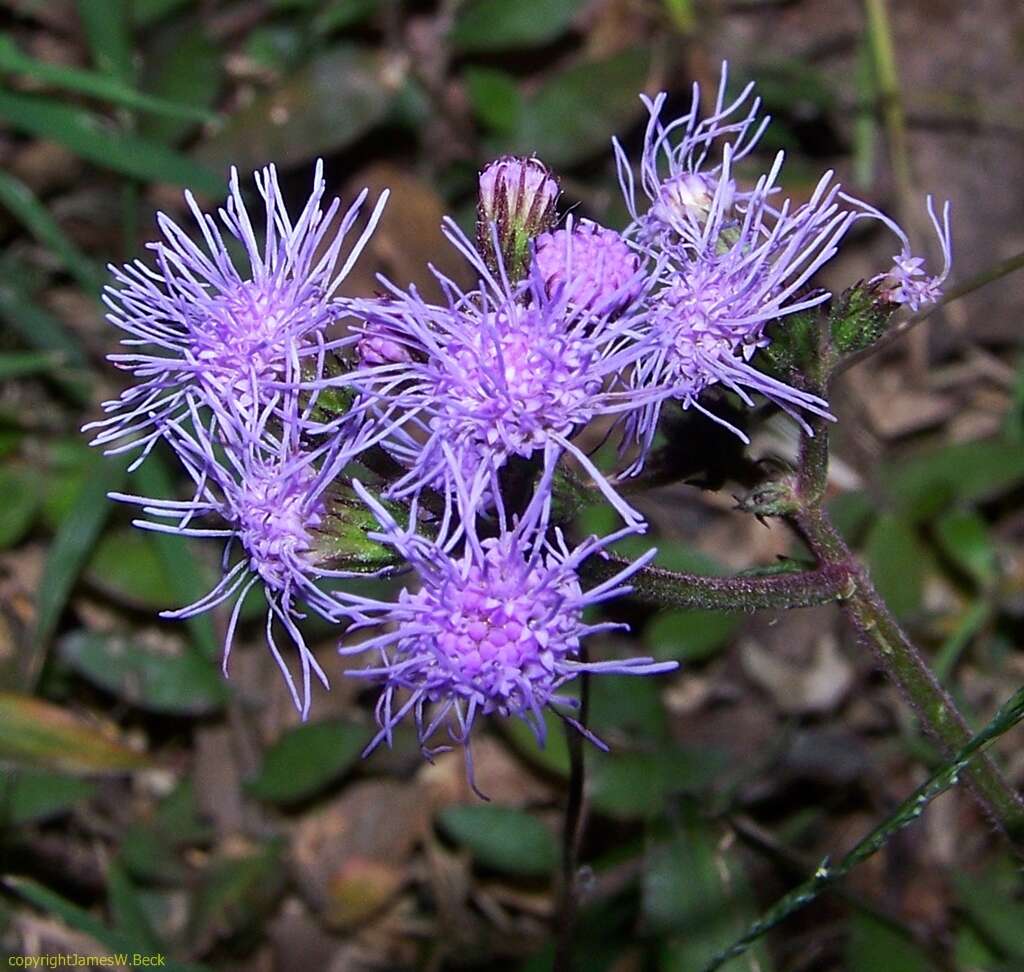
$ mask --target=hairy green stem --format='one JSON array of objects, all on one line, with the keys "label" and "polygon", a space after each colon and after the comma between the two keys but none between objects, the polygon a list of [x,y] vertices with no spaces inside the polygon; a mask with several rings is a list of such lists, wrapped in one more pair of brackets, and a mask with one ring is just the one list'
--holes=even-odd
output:
[{"label": "hairy green stem", "polygon": [[[797,483],[797,511],[790,517],[823,568],[843,571],[850,582],[842,601],[843,609],[883,669],[915,711],[928,735],[935,740],[947,757],[960,749],[971,740],[970,728],[949,694],[945,691],[923,657],[897,623],[867,574],[829,519],[822,505],[827,474],[828,432],[826,423],[817,419],[812,423],[814,435],[804,434]],[[990,819],[1014,843],[1024,849],[1024,802],[988,756],[980,758],[968,773],[969,785]]]},{"label": "hairy green stem", "polygon": [[[629,581],[634,598],[660,606],[685,609],[734,610],[782,609],[814,606],[836,601],[844,597],[852,586],[848,570],[842,565],[826,565],[815,570],[782,572],[765,576],[745,575],[722,577],[678,572],[655,567],[646,567],[636,573]],[[588,572],[597,579],[607,579],[619,572],[628,562],[613,556],[587,565]]]}]

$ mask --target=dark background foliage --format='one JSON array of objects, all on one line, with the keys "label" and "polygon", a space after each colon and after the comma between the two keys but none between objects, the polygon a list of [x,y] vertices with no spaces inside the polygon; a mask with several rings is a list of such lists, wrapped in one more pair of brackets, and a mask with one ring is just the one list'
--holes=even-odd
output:
[{"label": "dark background foliage", "polygon": [[[372,292],[374,271],[429,288],[426,261],[459,272],[437,229],[443,212],[472,223],[477,169],[498,152],[535,152],[562,174],[566,207],[618,226],[624,219],[608,142],[614,132],[635,150],[643,133],[639,92],[666,89],[681,110],[696,79],[713,91],[721,58],[729,57],[736,85],[755,78],[775,122],[760,154],[787,150],[786,190],[798,198],[830,166],[861,195],[905,219],[925,247],[920,218],[925,190],[954,200],[957,276],[963,279],[1022,249],[1024,12],[1013,0],[899,0],[813,0],[237,0],[9,0],[0,6],[0,378],[0,873],[0,947],[10,954],[135,952],[166,955],[182,969],[548,969],[553,873],[567,756],[558,731],[543,753],[515,726],[494,726],[480,738],[475,762],[486,805],[468,792],[458,753],[424,766],[409,738],[361,763],[373,701],[342,676],[329,629],[311,631],[335,685],[301,727],[255,624],[238,643],[227,684],[217,669],[223,618],[161,624],[155,612],[194,599],[215,575],[211,549],[135,531],[104,494],[125,484],[122,463],[91,453],[77,429],[121,380],[102,360],[116,341],[97,300],[105,262],[133,259],[154,232],[154,209],[184,218],[183,185],[211,206],[221,201],[226,167],[278,162],[290,197],[302,203],[316,156],[325,157],[330,188],[348,200],[363,185],[394,192],[384,221],[348,290]],[[907,710],[829,608],[742,616],[616,606],[649,652],[685,663],[669,680],[615,679],[594,686],[593,722],[614,755],[588,754],[587,892],[581,913],[581,969],[691,972],[825,857],[838,857],[911,791],[938,761]],[[1024,608],[1024,385],[1019,368],[1020,282],[1011,277],[950,306],[882,357],[848,371],[833,393],[839,422],[830,476],[832,510],[891,604],[977,726],[1024,678],[1020,641]],[[1024,967],[1024,904],[1017,864],[959,787],[845,880],[726,968],[913,972]],[[732,508],[750,475],[735,439],[680,415],[667,427],[677,481],[638,500],[656,528],[662,565],[711,572],[737,571],[800,551],[783,525],[764,525]],[[886,266],[890,243],[865,235],[829,272],[839,288]],[[763,415],[751,425],[754,459],[786,463],[795,449],[791,424]],[[159,455],[131,478],[137,492],[171,495],[176,473]],[[1018,733],[997,747],[1011,780],[1024,781]]]}]

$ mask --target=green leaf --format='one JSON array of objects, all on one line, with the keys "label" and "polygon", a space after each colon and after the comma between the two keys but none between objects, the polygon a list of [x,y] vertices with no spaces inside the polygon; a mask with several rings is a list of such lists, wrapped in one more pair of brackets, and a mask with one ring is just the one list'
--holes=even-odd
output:
[{"label": "green leaf", "polygon": [[865,553],[872,579],[883,599],[897,617],[904,617],[917,611],[921,607],[925,573],[926,553],[912,526],[899,516],[884,512],[873,525],[866,540]]},{"label": "green leaf", "polygon": [[84,438],[76,436],[72,438],[57,438],[47,444],[43,466],[43,494],[41,498],[43,522],[54,532],[58,530],[62,522],[71,512],[87,480],[94,470],[97,452],[88,446]]},{"label": "green leaf", "polygon": [[1024,960],[1024,903],[1014,900],[1014,894],[1019,892],[1020,882],[1019,873],[1013,873],[1008,868],[1005,876],[994,871],[985,879],[977,878],[962,872],[954,872],[952,876],[959,902],[982,937],[993,945],[1008,958]]},{"label": "green leaf", "polygon": [[283,169],[335,151],[355,141],[384,118],[393,100],[393,87],[385,76],[386,66],[384,55],[350,46],[338,46],[315,56],[293,75],[234,114],[220,131],[201,145],[197,153],[200,159],[219,168],[229,163],[250,169],[272,159]]},{"label": "green leaf", "polygon": [[527,812],[505,807],[487,805],[450,806],[441,811],[438,820],[442,830],[456,843],[468,848],[481,865],[500,872],[524,876],[547,876],[553,871],[558,857],[556,842],[549,830]]},{"label": "green leaf", "polygon": [[106,532],[95,546],[84,573],[88,582],[109,597],[123,604],[155,611],[178,606],[173,591],[169,590],[168,579],[150,536],[143,531],[127,527],[119,527]]},{"label": "green leaf", "polygon": [[999,964],[999,958],[988,945],[970,925],[965,925],[957,929],[954,953],[956,970],[984,970],[995,969]]},{"label": "green leaf", "polygon": [[[673,833],[662,832],[648,843],[645,854],[642,887],[642,911],[645,928],[660,936],[668,936],[659,965],[660,972],[690,972],[697,969],[741,933],[754,914],[754,900],[734,844],[727,850],[722,840],[723,834],[711,824],[701,820],[695,807],[688,803],[684,808],[681,824]],[[771,966],[765,950],[759,949],[756,967],[766,971]]]},{"label": "green leaf", "polygon": [[[319,528],[315,548],[318,562],[332,567],[370,572],[402,563],[401,559],[393,547],[369,538],[368,533],[380,531],[381,527],[375,516],[348,487],[337,491]],[[385,506],[400,521],[408,519],[408,510],[400,505],[385,501]]]},{"label": "green leaf", "polygon": [[320,8],[314,16],[312,26],[315,33],[324,36],[346,27],[354,25],[368,19],[380,7],[380,0],[328,0],[325,4],[318,1]]},{"label": "green leaf", "polygon": [[586,755],[589,777],[588,790],[593,808],[613,817],[625,819],[658,817],[664,810],[666,801],[674,796],[705,791],[724,767],[726,760],[722,753],[708,749],[662,749],[654,752],[632,752],[618,751],[608,754],[589,750]]},{"label": "green leaf", "polygon": [[87,467],[88,472],[82,487],[48,551],[39,590],[34,641],[37,651],[43,651],[57,627],[66,602],[81,570],[112,508],[106,493],[117,489],[124,480],[125,471],[116,463],[97,455],[92,458]]},{"label": "green leaf", "polygon": [[865,531],[877,510],[877,505],[866,491],[857,490],[843,493],[829,500],[827,506],[828,514],[834,525],[848,543],[858,545]]},{"label": "green leaf", "polygon": [[279,75],[285,74],[297,68],[308,55],[306,31],[296,23],[277,24],[271,23],[258,27],[249,34],[246,40],[245,56],[263,69]]},{"label": "green leaf", "polygon": [[[653,564],[669,570],[715,576],[726,574],[728,570],[710,556],[683,543],[669,539],[658,543],[658,552]],[[617,527],[617,513],[606,504],[587,506],[577,518],[579,534],[601,536],[613,532]],[[634,560],[647,553],[652,546],[651,539],[643,536],[630,536],[615,544],[611,550],[619,556],[630,560]]]},{"label": "green leaf", "polygon": [[20,766],[41,767],[81,774],[101,773],[118,773],[136,769],[149,765],[147,756],[132,749],[103,733],[86,721],[55,705],[27,696],[0,692],[0,760],[8,760]]},{"label": "green leaf", "polygon": [[962,570],[980,586],[985,587],[994,581],[996,574],[996,552],[988,523],[975,510],[957,509],[944,514],[934,525],[935,534],[941,548],[954,564]]},{"label": "green leaf", "polygon": [[96,165],[145,181],[155,181],[190,187],[195,190],[215,197],[224,196],[224,181],[208,168],[162,145],[122,131],[107,121],[85,110],[44,98],[0,91],[0,117],[21,132],[59,142],[76,154]]},{"label": "green leaf", "polygon": [[180,854],[185,847],[207,844],[213,838],[213,829],[199,816],[192,780],[185,779],[161,801],[152,817],[135,821],[123,835],[119,850],[119,858],[132,875],[148,883],[173,883],[185,880],[189,874]]},{"label": "green leaf", "polygon": [[716,611],[690,610],[660,611],[647,626],[644,637],[645,645],[658,660],[674,659],[682,661],[697,661],[705,659],[716,653],[728,643],[742,622],[742,618],[733,613]]},{"label": "green leaf", "polygon": [[341,720],[334,720],[317,723],[308,723],[286,731],[265,754],[257,775],[244,784],[248,793],[262,800],[282,804],[295,803],[311,797],[342,776],[358,759],[368,740],[367,727]]},{"label": "green leaf", "polygon": [[115,860],[107,865],[107,882],[108,900],[112,922],[117,931],[133,941],[139,943],[147,954],[154,955],[162,953],[164,949],[140,901],[140,893],[119,861]]},{"label": "green leaf", "polygon": [[548,166],[560,167],[572,165],[607,150],[612,134],[629,126],[644,111],[636,93],[643,90],[648,74],[650,54],[647,48],[634,48],[602,60],[577,63],[548,78],[537,91],[526,99],[520,122],[515,131],[495,138],[491,147],[497,152],[536,153]]},{"label": "green leaf", "polygon": [[[144,943],[109,928],[92,914],[31,879],[7,875],[2,882],[8,889],[30,904],[48,914],[55,915],[70,927],[91,937],[114,953],[129,954],[139,953],[150,954]],[[167,956],[165,967],[170,972],[205,972],[205,967],[176,961]]]},{"label": "green leaf", "polygon": [[[196,557],[192,545],[184,538],[157,532],[149,533],[149,543],[156,553],[167,586],[176,606],[194,603],[213,587],[215,580],[207,564]],[[140,490],[149,496],[169,497],[174,495],[174,481],[162,455],[157,452],[150,455],[142,466],[134,472]],[[220,655],[222,644],[216,633],[212,616],[205,612],[185,620],[195,644],[207,659],[214,659]],[[248,620],[247,608],[243,606],[241,617]]]},{"label": "green leaf", "polygon": [[0,353],[0,381],[4,381],[46,373],[60,366],[64,357],[59,353],[43,351],[11,351]]},{"label": "green leaf", "polygon": [[665,8],[676,30],[684,34],[691,34],[697,25],[697,20],[695,8],[695,0],[663,0]]},{"label": "green leaf", "polygon": [[131,12],[133,24],[137,29],[150,26],[172,14],[193,6],[195,0],[132,0],[131,7]]},{"label": "green leaf", "polygon": [[845,967],[851,972],[877,972],[883,968],[887,972],[929,972],[934,968],[926,954],[914,943],[890,925],[873,916],[860,912],[853,915],[850,922],[850,936],[847,943]]},{"label": "green leaf", "polygon": [[95,787],[92,783],[73,776],[38,770],[19,770],[5,772],[0,778],[0,828],[18,826],[31,822],[43,821],[62,814],[76,804],[90,798],[95,793]]},{"label": "green leaf", "polygon": [[503,71],[468,66],[463,75],[468,95],[477,119],[490,129],[499,133],[513,132],[522,123],[523,101],[515,78]]},{"label": "green leaf", "polygon": [[602,678],[593,680],[590,690],[590,726],[600,736],[607,730],[618,731],[624,739],[636,739],[663,740],[667,733],[667,717],[661,701],[660,689],[653,679],[637,678],[607,679]]},{"label": "green leaf", "polygon": [[898,306],[878,299],[867,285],[862,283],[848,289],[833,301],[829,316],[829,325],[834,347],[842,354],[856,353],[874,344],[885,332]]},{"label": "green leaf", "polygon": [[172,118],[210,121],[216,116],[194,104],[151,96],[135,89],[111,75],[37,60],[21,52],[9,37],[0,36],[0,73],[25,74],[46,84],[79,94],[100,99],[112,104],[168,116]]},{"label": "green leaf", "polygon": [[557,39],[569,26],[573,18],[588,0],[517,0],[513,3],[503,0],[472,0],[461,7],[449,37],[454,48],[463,53],[539,46]]},{"label": "green leaf", "polygon": [[55,915],[72,928],[89,936],[114,951],[133,952],[136,943],[111,930],[89,912],[70,902],[29,878],[7,876],[2,880],[5,886],[24,900],[46,913]]},{"label": "green leaf", "polygon": [[0,203],[16,217],[40,243],[59,257],[67,270],[87,293],[98,293],[104,279],[97,266],[68,238],[47,209],[24,183],[11,175],[0,172]]},{"label": "green leaf", "polygon": [[40,477],[36,471],[26,467],[9,465],[0,468],[0,495],[6,498],[0,509],[0,549],[5,549],[18,543],[26,534],[34,522],[39,505],[41,493]]},{"label": "green leaf", "polygon": [[769,909],[748,926],[745,932],[730,945],[716,954],[703,968],[701,972],[714,972],[731,959],[743,954],[766,933],[780,924],[788,917],[814,900],[827,888],[840,880],[884,846],[895,834],[917,820],[930,802],[957,783],[964,769],[972,759],[998,738],[1012,729],[1024,718],[1024,689],[1020,689],[1001,706],[995,717],[946,763],[939,768],[889,815],[866,835],[834,865],[826,860],[816,869],[815,873],[781,898]]},{"label": "green leaf", "polygon": [[949,445],[940,449],[926,451],[885,464],[879,472],[878,479],[906,518],[916,523],[933,519],[941,510],[955,501],[967,502],[984,500],[997,496],[1024,481],[1024,451],[1018,444],[998,438]]},{"label": "green leaf", "polygon": [[24,269],[21,264],[7,257],[0,266],[0,319],[30,347],[56,353],[73,368],[83,369],[76,374],[54,373],[53,378],[76,404],[85,405],[92,403],[91,379],[87,371],[89,364],[87,354],[75,335],[53,316],[42,310],[20,284]]},{"label": "green leaf", "polygon": [[209,938],[227,939],[260,927],[274,907],[285,885],[281,842],[272,841],[245,855],[215,859],[204,872],[200,889],[193,898],[186,939],[190,943]]},{"label": "green leaf", "polygon": [[74,631],[63,637],[58,646],[62,660],[77,673],[92,683],[131,704],[148,711],[178,715],[199,716],[219,710],[227,702],[228,692],[218,668],[193,648],[184,646],[176,650],[134,641],[127,635]]},{"label": "green leaf", "polygon": [[222,53],[195,23],[187,21],[170,30],[162,31],[146,51],[146,87],[164,100],[194,106],[192,114],[177,119],[166,112],[163,117],[149,116],[141,121],[139,128],[142,135],[156,142],[171,144],[177,141],[192,128],[196,121],[213,121],[217,116],[208,108],[215,103],[222,79]]}]

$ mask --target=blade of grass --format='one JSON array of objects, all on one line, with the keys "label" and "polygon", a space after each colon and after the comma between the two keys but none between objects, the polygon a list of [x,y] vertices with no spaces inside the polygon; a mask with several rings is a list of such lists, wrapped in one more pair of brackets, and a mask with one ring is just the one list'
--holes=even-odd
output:
[{"label": "blade of grass", "polygon": [[[7,875],[0,879],[0,884],[18,897],[47,914],[54,915],[70,927],[90,936],[114,954],[131,955],[135,953],[146,954],[143,943],[121,932],[110,929],[91,913],[29,878]],[[171,972],[203,972],[208,967],[179,962],[166,957],[164,967]]]},{"label": "blade of grass", "polygon": [[81,157],[99,166],[147,181],[163,182],[190,187],[211,196],[220,196],[223,192],[222,180],[207,168],[184,155],[159,144],[118,130],[96,114],[43,98],[5,92],[0,92],[0,117],[22,132],[59,142]]},{"label": "blade of grass", "polygon": [[207,122],[216,118],[215,114],[204,108],[172,101],[146,94],[126,84],[114,76],[85,69],[67,67],[38,60],[21,52],[9,37],[0,37],[0,72],[26,75],[64,90],[99,99],[108,103],[172,118]]},{"label": "blade of grass", "polygon": [[28,691],[33,687],[44,663],[49,643],[56,630],[71,591],[113,507],[106,493],[118,490],[125,478],[127,470],[121,465],[98,454],[91,457],[89,472],[69,514],[61,524],[47,554],[38,593],[36,622],[28,656],[23,667],[23,683]]},{"label": "blade of grass", "polygon": [[130,21],[130,4],[124,0],[78,0],[78,14],[96,66],[100,71],[121,81],[130,84],[134,76],[133,56],[131,44]]},{"label": "blade of grass", "polygon": [[749,927],[747,931],[729,947],[719,953],[703,968],[702,972],[714,972],[726,962],[746,952],[752,944],[792,914],[817,898],[822,892],[848,874],[852,869],[882,848],[891,837],[918,818],[930,802],[957,783],[959,775],[970,762],[996,739],[1016,726],[1024,717],[1024,688],[1020,688],[1000,709],[995,717],[962,748],[952,759],[937,770],[884,820],[862,839],[833,867],[825,861],[812,876],[786,895]]},{"label": "blade of grass", "polygon": [[0,381],[29,376],[47,372],[60,366],[63,362],[63,356],[60,352],[30,351],[15,351],[0,354]]},{"label": "blade of grass", "polygon": [[102,286],[103,277],[99,269],[65,234],[49,212],[24,183],[15,177],[0,171],[0,203],[25,226],[36,240],[53,252],[60,258],[68,272],[87,293],[96,294]]},{"label": "blade of grass", "polygon": [[52,374],[53,378],[75,404],[88,405],[92,400],[90,365],[85,351],[74,335],[70,332],[54,317],[36,305],[17,283],[17,264],[7,259],[0,273],[0,319],[28,344],[40,351],[59,354],[68,367],[66,371]]}]

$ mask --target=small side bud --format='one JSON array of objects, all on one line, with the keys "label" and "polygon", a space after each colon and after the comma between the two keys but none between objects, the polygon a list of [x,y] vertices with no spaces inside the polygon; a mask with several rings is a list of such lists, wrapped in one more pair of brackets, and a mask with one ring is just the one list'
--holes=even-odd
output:
[{"label": "small side bud", "polygon": [[401,343],[385,335],[368,334],[358,341],[356,348],[357,357],[361,366],[367,367],[408,362],[412,360],[409,350]]},{"label": "small side bud", "polygon": [[737,497],[737,509],[761,518],[786,516],[796,512],[799,507],[793,484],[786,481],[773,481],[761,484],[748,494],[742,497]]},{"label": "small side bud", "polygon": [[848,354],[860,351],[872,345],[884,334],[900,305],[891,299],[883,280],[870,283],[861,282],[849,288],[833,301],[829,315],[829,326],[834,348],[841,354]]},{"label": "small side bud", "polygon": [[511,279],[522,279],[528,267],[530,241],[553,226],[560,189],[558,181],[550,170],[537,158],[505,156],[489,164],[480,174],[477,230],[478,244],[490,266],[496,270],[500,260]]}]

